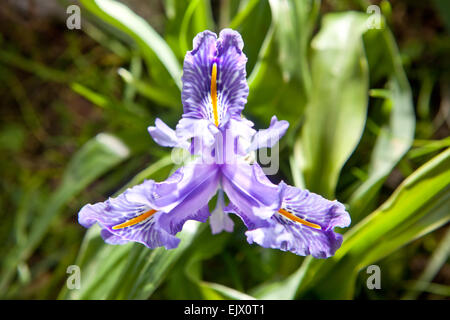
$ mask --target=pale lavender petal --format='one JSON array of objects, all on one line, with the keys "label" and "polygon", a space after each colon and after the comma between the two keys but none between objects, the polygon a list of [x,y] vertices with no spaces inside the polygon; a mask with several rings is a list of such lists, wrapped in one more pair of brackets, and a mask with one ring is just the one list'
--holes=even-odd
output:
[{"label": "pale lavender petal", "polygon": [[160,222],[161,226],[171,234],[175,234],[181,230],[185,222],[189,220],[193,220],[205,222],[209,216],[208,202],[216,194],[219,184],[220,176],[218,166],[194,162],[183,167],[178,170],[168,179],[165,182],[158,184],[154,193],[155,197],[155,205],[159,207],[165,206],[166,213],[161,216]]},{"label": "pale lavender petal", "polygon": [[177,137],[176,132],[168,126],[162,121],[157,117],[155,121],[155,126],[149,126],[148,131],[156,143],[162,146],[167,147],[176,147],[187,148],[188,146],[187,139]]},{"label": "pale lavender petal", "polygon": [[216,141],[216,136],[219,132],[219,130],[210,120],[202,119],[182,118],[177,125],[176,132],[178,139],[182,140],[186,140],[198,137],[197,139],[193,139],[196,143],[191,145],[191,154],[202,154],[205,149],[210,149]]},{"label": "pale lavender petal", "polygon": [[229,29],[223,29],[220,33],[217,44],[218,52],[218,78],[217,85],[219,104],[232,117],[239,118],[242,111],[247,101],[248,91],[249,91],[246,79],[246,66],[247,58],[242,51],[244,44],[241,35],[236,31]]},{"label": "pale lavender petal", "polygon": [[108,229],[102,229],[100,235],[101,233],[101,236],[106,243],[113,245],[120,245],[125,244],[130,242],[130,240],[126,240],[119,236],[115,235],[107,230]]},{"label": "pale lavender petal", "polygon": [[223,231],[232,232],[234,227],[234,222],[225,211],[225,206],[223,192],[222,190],[219,190],[216,207],[214,211],[211,214],[210,219],[210,223],[212,234],[217,234]]},{"label": "pale lavender petal", "polygon": [[305,220],[310,221],[321,226],[325,230],[329,230],[335,227],[339,227],[343,228],[349,226],[351,221],[350,217],[343,204],[336,200],[332,201],[326,199],[319,195],[309,191],[287,185],[283,182],[280,183],[284,185],[283,203],[282,204],[284,208],[291,212],[295,212],[297,216]]},{"label": "pale lavender petal", "polygon": [[272,148],[286,132],[289,126],[288,122],[284,120],[278,121],[277,117],[273,115],[269,128],[260,130],[254,135],[250,146],[248,151],[252,151],[261,148]]},{"label": "pale lavender petal", "polygon": [[227,124],[225,128],[226,132],[230,134],[235,140],[233,141],[234,145],[234,155],[246,156],[248,154],[248,150],[251,142],[251,138],[255,135],[256,131],[253,127],[254,123],[244,118],[238,119],[231,118]]}]

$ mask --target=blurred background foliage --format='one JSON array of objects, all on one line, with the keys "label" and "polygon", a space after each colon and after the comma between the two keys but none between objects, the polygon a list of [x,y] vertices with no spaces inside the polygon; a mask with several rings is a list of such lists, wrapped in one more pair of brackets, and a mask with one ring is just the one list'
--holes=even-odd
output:
[{"label": "blurred background foliage", "polygon": [[[5,0],[0,8],[0,143],[1,154],[0,297],[12,299],[328,299],[447,299],[450,295],[450,231],[448,222],[450,217],[450,65],[450,7],[448,1],[282,0],[170,0],[128,1],[102,0],[61,1]],[[344,232],[344,243],[333,259],[317,260],[246,244],[244,226],[236,220],[235,232],[212,236],[208,225],[188,224],[180,234],[182,241],[177,250],[149,250],[139,244],[105,246],[96,227],[87,232],[77,222],[77,212],[86,203],[100,201],[148,178],[163,180],[174,169],[169,150],[156,145],[146,132],[157,116],[174,127],[182,112],[180,93],[183,57],[198,32],[208,29],[218,32],[226,26],[238,30],[244,38],[250,92],[245,114],[259,128],[266,128],[273,114],[290,122],[290,129],[280,145],[280,173],[270,178],[275,182],[282,180],[344,202],[352,217],[352,226]],[[65,24],[69,4],[80,5],[82,30],[69,30]],[[381,266],[381,290],[368,290],[366,266],[373,264]],[[67,290],[68,265],[81,266],[81,290]],[[380,10],[379,21],[368,8],[376,4]],[[371,28],[368,20],[379,24]]]}]

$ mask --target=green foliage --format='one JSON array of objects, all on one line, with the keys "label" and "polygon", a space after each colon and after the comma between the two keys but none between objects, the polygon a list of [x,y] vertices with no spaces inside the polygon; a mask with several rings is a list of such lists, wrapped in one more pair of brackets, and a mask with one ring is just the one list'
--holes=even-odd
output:
[{"label": "green foliage", "polygon": [[[340,4],[339,12],[327,12],[329,1],[307,0],[234,1],[182,0],[164,0],[161,12],[163,23],[147,20],[118,0],[81,0],[85,20],[83,27],[84,36],[108,53],[98,56],[85,54],[76,37],[68,36],[68,57],[74,59],[74,68],[66,71],[64,62],[51,63],[25,54],[9,40],[0,49],[0,82],[10,89],[13,101],[19,105],[24,120],[8,123],[0,128],[0,149],[10,157],[26,158],[27,141],[32,137],[46,149],[74,140],[77,151],[66,158],[56,152],[45,157],[56,157],[65,171],[35,172],[5,161],[0,202],[2,210],[13,208],[0,233],[7,244],[1,250],[0,296],[10,298],[28,297],[70,299],[294,299],[299,298],[340,299],[367,298],[360,280],[364,269],[374,263],[393,265],[389,258],[426,251],[431,258],[427,268],[416,282],[402,283],[396,298],[416,298],[423,292],[433,292],[439,297],[448,295],[448,287],[431,281],[448,258],[448,231],[435,252],[438,230],[449,223],[450,215],[450,155],[447,120],[443,119],[444,111],[433,107],[439,77],[430,70],[423,71],[424,77],[412,83],[408,78],[415,75],[407,63],[409,56],[403,52],[391,30],[392,9],[386,1],[381,4],[384,15],[379,29],[368,29],[365,7],[353,12],[345,1]],[[324,260],[298,257],[289,253],[247,245],[243,235],[245,229],[240,221],[235,220],[235,232],[212,235],[207,224],[189,222],[179,235],[181,242],[179,248],[150,250],[137,243],[115,246],[104,244],[97,226],[85,232],[76,222],[76,214],[83,204],[98,201],[149,178],[162,181],[174,169],[167,150],[152,144],[146,129],[158,116],[174,126],[182,111],[180,93],[183,58],[197,32],[207,29],[217,32],[226,27],[236,29],[242,34],[248,59],[247,71],[250,90],[245,115],[260,127],[266,126],[273,114],[290,122],[290,128],[280,147],[280,173],[275,177],[345,203],[352,218],[352,226],[344,232],[344,242],[334,257]],[[40,82],[59,84],[100,114],[104,123],[92,116],[84,118],[82,135],[59,133],[58,145],[43,128],[43,120],[15,70],[29,74]],[[81,290],[68,290],[65,285],[65,270],[69,264],[77,264],[82,270]],[[30,287],[52,270],[54,277],[34,292]],[[52,105],[65,120],[69,118],[63,101],[62,106]],[[396,265],[400,273],[409,271],[409,260]],[[52,252],[59,245],[70,253]],[[430,239],[435,244],[426,250],[425,239]],[[442,1],[434,1],[442,8],[446,8]],[[414,106],[417,96],[417,117]],[[20,173],[12,174],[19,167]]]}]

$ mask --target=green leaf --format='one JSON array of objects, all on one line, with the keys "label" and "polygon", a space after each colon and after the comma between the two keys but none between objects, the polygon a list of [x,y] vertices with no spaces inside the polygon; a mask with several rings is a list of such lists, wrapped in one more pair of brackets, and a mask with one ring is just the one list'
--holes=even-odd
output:
[{"label": "green leaf", "polygon": [[15,267],[21,262],[26,261],[38,246],[42,240],[50,226],[65,205],[76,195],[84,189],[95,180],[120,163],[129,156],[129,150],[120,140],[109,134],[101,133],[87,143],[73,156],[66,169],[60,186],[53,194],[48,201],[45,211],[33,223],[26,243],[22,246],[14,248],[5,259],[8,270],[4,276],[0,286],[2,292],[14,273]]},{"label": "green leaf", "polygon": [[372,30],[366,33],[365,42],[369,60],[370,70],[377,70],[378,77],[384,74],[388,79],[386,95],[383,109],[390,111],[386,122],[381,125],[370,160],[367,178],[352,195],[349,201],[350,211],[355,222],[367,212],[367,206],[377,194],[383,183],[398,162],[409,149],[413,141],[415,129],[415,117],[411,91],[410,87],[402,66],[399,53],[392,35],[387,28],[380,30]]},{"label": "green leaf", "polygon": [[232,288],[230,288],[220,284],[202,281],[201,285],[205,287],[215,291],[220,294],[225,298],[235,300],[255,300],[255,298],[251,296],[239,291]]},{"label": "green leaf", "polygon": [[283,76],[286,80],[296,76],[305,92],[309,92],[311,85],[311,77],[309,72],[308,57],[309,42],[317,16],[320,5],[320,1],[314,0],[301,1],[291,0],[270,0],[270,4],[272,11],[272,18],[275,25],[275,35],[279,50],[278,61],[283,72]]},{"label": "green leaf", "polygon": [[[193,49],[191,48],[192,40],[196,34],[205,30],[210,30],[214,27],[211,14],[211,10],[209,2],[202,0],[192,0],[189,4],[182,20],[179,33],[180,45],[180,49],[182,53]],[[191,33],[189,28],[192,21],[193,23],[193,30]]]},{"label": "green leaf", "polygon": [[117,28],[132,38],[138,45],[145,57],[151,69],[158,66],[154,64],[159,60],[173,79],[174,83],[181,89],[181,67],[176,57],[168,45],[164,40],[144,19],[137,15],[126,6],[118,1],[110,0],[81,0],[81,3],[91,12],[108,23]]},{"label": "green leaf", "polygon": [[[315,22],[317,1],[304,3],[298,3],[298,1],[271,1],[270,6],[272,17],[272,24],[265,35],[264,42],[255,43],[255,39],[260,39],[262,29],[252,24],[249,33],[250,37],[246,37],[246,31],[242,34],[247,47],[252,46],[249,50],[255,48],[260,48],[257,61],[249,77],[249,85],[250,89],[246,111],[263,122],[269,122],[272,115],[268,110],[272,110],[276,106],[278,118],[287,120],[292,124],[290,132],[294,132],[302,117],[308,95],[311,78],[308,71],[307,58],[307,44]],[[264,12],[262,6],[268,3],[260,2],[254,10],[259,9],[258,12]],[[253,55],[250,51],[249,63]],[[244,23],[243,31],[247,30]]]},{"label": "green leaf", "polygon": [[429,233],[450,221],[450,148],[428,162],[417,170],[403,182],[389,199],[379,208],[345,234],[343,244],[334,257],[324,260],[307,257],[299,269],[290,276],[282,281],[262,285],[251,292],[254,297],[261,299],[292,299],[298,296],[312,295],[322,299],[349,299],[353,297],[357,275],[361,269],[389,255],[408,243]]},{"label": "green leaf", "polygon": [[335,189],[341,169],[357,145],[362,134],[366,119],[368,95],[368,69],[363,47],[362,36],[366,29],[366,15],[354,12],[327,14],[323,19],[323,26],[312,42],[312,62],[311,66],[312,82],[312,87],[305,115],[306,120],[300,136],[301,146],[301,152],[296,153],[305,158],[297,161],[302,167],[306,185],[310,190],[318,193],[328,198],[333,198]]},{"label": "green leaf", "polygon": [[312,261],[308,269],[307,274],[300,283],[300,288],[302,293],[314,286],[314,292],[322,298],[352,298],[354,291],[356,276],[361,269],[385,257],[410,242],[432,231],[450,221],[450,150],[449,148],[418,169],[401,184],[387,201],[344,235],[344,243],[334,257],[325,261],[321,260]]}]

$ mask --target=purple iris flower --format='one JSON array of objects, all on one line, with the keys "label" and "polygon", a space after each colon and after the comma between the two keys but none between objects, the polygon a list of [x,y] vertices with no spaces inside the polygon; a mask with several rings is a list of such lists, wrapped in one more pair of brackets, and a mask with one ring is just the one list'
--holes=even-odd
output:
[{"label": "purple iris flower", "polygon": [[[148,130],[153,139],[162,146],[187,149],[193,156],[193,160],[178,169],[164,182],[150,180],[127,190],[116,198],[110,198],[104,202],[85,205],[79,213],[79,223],[88,228],[97,223],[101,226],[103,239],[109,244],[121,244],[131,241],[140,242],[150,248],[163,246],[168,249],[177,247],[180,240],[175,235],[180,231],[187,220],[210,221],[212,232],[232,231],[234,226],[229,213],[238,215],[248,229],[246,233],[248,242],[292,252],[299,255],[311,255],[320,259],[332,256],[342,243],[342,236],[334,232],[333,227],[347,227],[350,223],[350,217],[341,203],[327,200],[318,195],[281,183],[276,185],[269,180],[257,162],[251,160],[252,152],[260,148],[272,148],[285,133],[289,125],[287,121],[279,121],[274,115],[268,129],[256,131],[253,127],[253,123],[243,118],[242,114],[249,90],[246,80],[246,55],[242,52],[243,42],[239,32],[224,28],[218,38],[214,32],[205,31],[197,35],[193,42],[193,50],[186,54],[183,67],[182,90],[183,115],[174,131],[158,118]],[[217,194],[216,208],[211,214],[207,204]],[[226,206],[224,192],[230,202]]]}]

